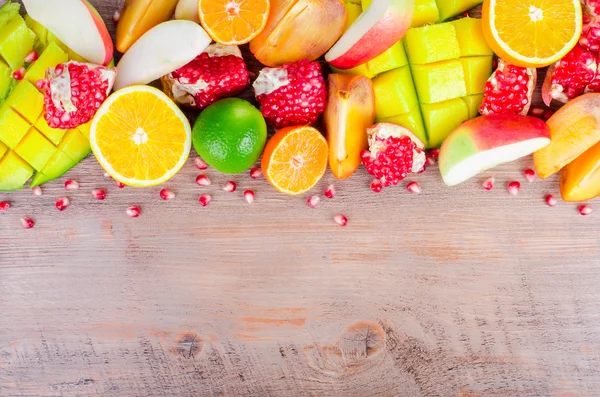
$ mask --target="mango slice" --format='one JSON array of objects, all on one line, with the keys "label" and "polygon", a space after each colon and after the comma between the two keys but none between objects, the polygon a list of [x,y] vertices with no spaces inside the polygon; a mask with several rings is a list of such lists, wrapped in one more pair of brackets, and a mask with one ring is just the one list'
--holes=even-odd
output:
[{"label": "mango slice", "polygon": [[3,176],[0,180],[0,191],[7,191],[21,189],[34,172],[33,168],[13,151],[8,151],[0,160],[0,174]]},{"label": "mango slice", "polygon": [[560,190],[563,200],[569,202],[578,202],[592,199],[600,195],[600,142],[589,149],[565,167],[562,172],[560,182]]},{"label": "mango slice", "polygon": [[382,74],[372,80],[375,92],[376,108],[376,120],[381,120],[393,116],[410,112],[415,106],[419,106],[409,67],[405,66]]},{"label": "mango slice", "polygon": [[461,14],[462,13],[469,10],[482,3],[483,3],[483,0],[436,0],[439,11],[439,20],[443,21]]},{"label": "mango slice", "polygon": [[14,149],[29,130],[30,124],[17,113],[8,106],[5,103],[0,109],[0,141],[7,145],[10,149]]},{"label": "mango slice", "polygon": [[31,124],[34,124],[42,112],[44,103],[44,96],[40,93],[36,87],[32,85],[29,81],[24,80],[17,84],[17,85],[6,100],[5,104],[9,106]]},{"label": "mango slice", "polygon": [[14,70],[22,66],[24,62],[24,58],[33,48],[36,36],[26,25],[24,20],[19,16],[14,18],[5,26],[0,31],[0,57]]},{"label": "mango slice", "polygon": [[52,68],[59,64],[67,62],[69,59],[68,55],[61,48],[56,42],[51,42],[41,54],[38,60],[29,67],[25,75],[25,79],[29,81],[30,83],[35,85],[37,81],[45,78],[45,73],[48,68]]},{"label": "mango slice", "polygon": [[466,103],[460,98],[433,104],[422,104],[421,106],[424,122],[429,136],[428,147],[432,148],[440,146],[445,139],[455,128],[459,126],[465,121],[469,119],[468,109]]},{"label": "mango slice", "polygon": [[466,17],[451,22],[455,29],[457,39],[459,44],[460,54],[461,57],[474,56],[492,56],[493,52],[487,43],[483,34],[482,19]]},{"label": "mango slice", "polygon": [[471,119],[479,116],[479,107],[480,107],[483,100],[483,94],[477,94],[475,95],[470,95],[462,98],[462,99],[466,104],[468,109],[469,119]]},{"label": "mango slice", "polygon": [[423,142],[426,143],[428,142],[428,138],[422,115],[419,106],[415,106],[410,112],[380,120],[377,122],[386,122],[396,124],[409,129]]},{"label": "mango slice", "polygon": [[431,104],[462,97],[467,95],[467,91],[465,81],[465,77],[462,64],[458,59],[431,64],[423,65],[411,65],[411,69],[419,100],[423,104]]},{"label": "mango slice", "polygon": [[467,93],[467,95],[482,94],[484,91],[487,80],[492,73],[493,60],[491,56],[486,56],[482,57],[468,57],[460,58],[463,68]]},{"label": "mango slice", "polygon": [[15,152],[35,169],[39,171],[43,168],[56,151],[56,147],[39,132],[33,128],[31,128],[27,135],[21,140],[14,150]]},{"label": "mango slice", "polygon": [[46,164],[43,169],[35,174],[30,185],[32,188],[38,186],[55,179],[63,175],[74,166],[78,163],[62,152],[57,150]]},{"label": "mango slice", "polygon": [[444,24],[429,25],[418,28],[409,29],[406,34],[404,40],[409,59],[411,64],[417,64],[421,65],[459,58],[461,54],[455,29],[453,24],[449,23],[442,23]]}]

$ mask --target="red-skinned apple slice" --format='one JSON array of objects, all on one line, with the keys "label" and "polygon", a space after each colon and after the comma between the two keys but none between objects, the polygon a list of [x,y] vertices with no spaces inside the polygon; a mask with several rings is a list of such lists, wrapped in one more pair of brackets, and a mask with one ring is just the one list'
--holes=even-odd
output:
[{"label": "red-skinned apple slice", "polygon": [[101,17],[94,7],[87,0],[22,0],[30,17],[46,28],[73,51],[88,61],[100,65],[108,65],[113,59],[114,46],[110,35]]},{"label": "red-skinned apple slice", "polygon": [[147,84],[182,67],[190,62],[207,48],[212,40],[200,25],[186,20],[172,20],[160,24],[150,30],[137,40],[123,56],[117,66],[119,72],[114,86],[115,90],[137,84]]},{"label": "red-skinned apple slice", "polygon": [[414,12],[415,0],[377,0],[370,5],[349,28],[325,56],[326,61],[336,68],[343,69],[350,69],[365,63],[381,54],[401,39],[410,27]]},{"label": "red-skinned apple slice", "polygon": [[464,123],[453,131],[446,139],[441,148],[439,156],[439,167],[443,180],[449,187],[463,182],[479,173],[504,163],[510,162],[530,154],[550,144],[550,130],[547,124],[538,118],[512,114],[494,114],[475,118]]}]

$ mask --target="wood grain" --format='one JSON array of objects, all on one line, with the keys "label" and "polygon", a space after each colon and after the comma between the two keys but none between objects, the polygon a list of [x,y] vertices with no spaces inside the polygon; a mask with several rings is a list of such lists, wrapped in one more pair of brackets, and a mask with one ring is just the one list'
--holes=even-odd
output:
[{"label": "wood grain", "polygon": [[[530,158],[501,167],[454,188],[444,187],[436,167],[414,178],[423,186],[423,194],[411,195],[401,186],[376,195],[368,189],[370,179],[361,168],[350,180],[335,183],[339,194],[313,211],[306,204],[306,197],[290,198],[275,192],[264,179],[252,180],[247,174],[231,177],[208,171],[215,184],[203,189],[193,184],[196,173],[191,160],[168,185],[178,196],[171,202],[161,202],[157,189],[118,189],[107,179],[92,156],[59,180],[44,186],[44,196],[36,197],[28,191],[0,194],[0,200],[11,200],[14,208],[0,215],[0,396],[17,396],[452,396],[582,397],[600,395],[600,293],[600,228],[596,214],[581,218],[574,205],[560,202],[556,209],[544,205],[544,194],[558,195],[557,179],[527,183],[520,172],[531,165]],[[106,0],[93,1],[107,21],[120,4]],[[518,197],[507,195],[506,184],[515,178],[524,184]],[[494,174],[498,186],[489,193],[480,188],[481,178]],[[56,198],[66,195],[73,205],[61,214],[53,207]],[[130,204],[140,204],[144,213],[137,219],[128,219],[124,210]],[[33,230],[21,230],[18,219],[27,214],[38,222]],[[214,201],[205,209],[196,204],[200,192],[211,192]],[[256,190],[256,203],[248,206],[241,196],[245,187]],[[92,188],[106,187],[108,199],[101,203],[92,198]],[[79,180],[81,190],[67,193],[61,184],[67,179]],[[336,213],[345,213],[351,221],[345,229],[331,221]],[[220,188],[230,177],[239,183],[238,192],[226,193]],[[329,173],[315,191],[321,191],[334,180]]]}]

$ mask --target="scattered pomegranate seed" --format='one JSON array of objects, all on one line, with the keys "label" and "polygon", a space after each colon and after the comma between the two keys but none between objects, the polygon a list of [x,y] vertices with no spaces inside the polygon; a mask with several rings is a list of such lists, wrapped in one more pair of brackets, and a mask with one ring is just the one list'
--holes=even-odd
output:
[{"label": "scattered pomegranate seed", "polygon": [[70,204],[70,200],[66,197],[65,197],[58,199],[55,204],[56,208],[60,211],[62,211],[66,209]]},{"label": "scattered pomegranate seed", "polygon": [[113,17],[113,21],[116,25],[119,22],[120,18],[121,15],[119,10],[118,10],[114,12]]},{"label": "scattered pomegranate seed", "polygon": [[429,149],[428,154],[429,156],[436,160],[439,158],[440,149],[439,148]]},{"label": "scattered pomegranate seed", "polygon": [[483,181],[482,185],[485,190],[488,191],[492,190],[494,186],[495,182],[495,178],[494,177],[490,177]]},{"label": "scattered pomegranate seed", "polygon": [[106,197],[106,191],[103,189],[94,189],[93,188],[92,193],[96,199],[100,200],[104,200]]},{"label": "scattered pomegranate seed", "polygon": [[525,169],[523,172],[524,176],[529,182],[533,182],[536,178],[536,172],[532,169]]},{"label": "scattered pomegranate seed", "polygon": [[26,63],[30,63],[35,61],[39,59],[39,55],[35,50],[32,50],[25,56],[24,61]]},{"label": "scattered pomegranate seed", "polygon": [[64,185],[65,189],[70,191],[79,189],[79,183],[73,180],[67,180]]},{"label": "scattered pomegranate seed", "polygon": [[20,219],[21,225],[24,229],[30,229],[34,227],[35,223],[33,220],[27,217]]},{"label": "scattered pomegranate seed", "polygon": [[519,192],[521,184],[517,181],[513,181],[508,184],[508,188],[507,189],[510,194],[516,196]]},{"label": "scattered pomegranate seed", "polygon": [[422,192],[422,189],[418,183],[413,181],[414,182],[409,182],[406,187],[409,192],[418,194]]},{"label": "scattered pomegranate seed", "polygon": [[196,157],[194,160],[194,164],[196,168],[200,170],[204,170],[208,168],[208,164],[203,160],[199,157]]},{"label": "scattered pomegranate seed", "polygon": [[122,189],[126,187],[126,185],[116,180],[115,181],[115,186],[119,188],[120,189]]},{"label": "scattered pomegranate seed", "polygon": [[211,196],[207,194],[203,195],[202,194],[199,198],[199,202],[201,206],[206,207],[211,201]]},{"label": "scattered pomegranate seed", "polygon": [[426,155],[426,161],[424,167],[425,169],[425,165],[428,166],[430,166],[435,165],[436,161],[431,155]]},{"label": "scattered pomegranate seed", "polygon": [[528,115],[533,117],[542,118],[544,113],[545,109],[537,106],[531,106],[530,110]]},{"label": "scattered pomegranate seed", "polygon": [[103,178],[109,179],[113,178],[106,172],[104,172],[103,176],[105,177]]},{"label": "scattered pomegranate seed", "polygon": [[330,199],[335,197],[336,193],[336,192],[335,188],[333,184],[330,184],[326,189],[324,193],[325,196]]},{"label": "scattered pomegranate seed", "polygon": [[40,186],[35,186],[37,187],[32,188],[32,193],[37,196],[41,196],[42,195],[42,191]]},{"label": "scattered pomegranate seed", "polygon": [[11,205],[10,202],[0,202],[0,211],[5,211],[9,209],[10,209]]},{"label": "scattered pomegranate seed", "polygon": [[13,72],[12,76],[15,80],[19,81],[23,79],[26,71],[24,67],[21,67],[14,72]]},{"label": "scattered pomegranate seed", "polygon": [[315,208],[319,205],[320,201],[320,197],[316,195],[315,195],[308,198],[307,201],[309,207],[314,209]]},{"label": "scattered pomegranate seed", "polygon": [[141,208],[138,206],[131,206],[133,207],[128,207],[126,210],[127,215],[132,218],[136,218],[140,216],[141,212]]},{"label": "scattered pomegranate seed", "polygon": [[198,175],[196,179],[196,183],[200,186],[207,186],[211,185],[211,180],[205,175]]},{"label": "scattered pomegranate seed", "polygon": [[256,179],[260,178],[261,174],[262,176],[262,170],[259,168],[255,167],[250,170],[250,174],[251,178]]},{"label": "scattered pomegranate seed", "polygon": [[553,207],[554,207],[557,205],[557,201],[552,195],[548,194],[545,198],[545,200],[548,206]]},{"label": "scattered pomegranate seed", "polygon": [[470,15],[469,11],[464,11],[462,14],[462,16],[466,18],[466,17],[470,17]]},{"label": "scattered pomegranate seed", "polygon": [[578,209],[581,215],[585,216],[590,215],[593,211],[593,209],[587,205],[582,205],[578,207]]},{"label": "scattered pomegranate seed", "polygon": [[543,114],[542,117],[542,118],[544,121],[548,121],[549,118],[552,117],[555,112],[554,110],[550,109],[546,109]]},{"label": "scattered pomegranate seed", "polygon": [[339,225],[342,226],[346,226],[348,222],[348,218],[346,216],[339,214],[334,217],[334,221]]},{"label": "scattered pomegranate seed", "polygon": [[255,195],[254,191],[250,190],[246,190],[245,192],[244,190],[244,197],[248,204],[252,204],[253,203],[255,199]]},{"label": "scattered pomegranate seed", "polygon": [[379,179],[375,179],[371,182],[370,187],[370,188],[373,192],[378,193],[382,192],[383,186],[380,180]]},{"label": "scattered pomegranate seed", "polygon": [[172,199],[175,198],[175,193],[168,189],[162,189],[160,192],[160,196],[163,200],[167,201]]},{"label": "scattered pomegranate seed", "polygon": [[229,181],[224,185],[223,190],[227,192],[234,192],[237,188],[237,187],[236,183],[232,181]]}]

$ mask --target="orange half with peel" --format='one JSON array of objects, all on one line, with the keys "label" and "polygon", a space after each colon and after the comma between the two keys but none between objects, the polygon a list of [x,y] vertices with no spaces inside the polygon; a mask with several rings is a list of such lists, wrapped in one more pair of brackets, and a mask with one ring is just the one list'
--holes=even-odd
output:
[{"label": "orange half with peel", "polygon": [[582,12],[580,0],[484,0],[482,12],[483,30],[486,40],[494,52],[507,62],[521,67],[543,67],[554,63],[563,57],[577,44],[582,28]]},{"label": "orange half with peel", "polygon": [[270,7],[269,0],[199,0],[198,4],[199,16],[201,24],[214,41],[224,45],[239,45],[247,43],[263,31],[266,25],[268,19]]},{"label": "orange half with peel", "polygon": [[327,167],[328,151],[328,144],[322,134],[314,128],[309,126],[300,126],[298,127],[289,127],[281,129],[274,134],[265,147],[261,166],[266,179],[279,191],[286,194],[295,195],[301,194],[311,189],[323,176]]},{"label": "orange half with peel", "polygon": [[158,185],[165,182],[177,173],[188,158],[191,146],[191,127],[186,117],[176,105],[160,90],[147,86],[131,86],[115,92],[103,103],[92,121],[90,132],[90,142],[93,152],[101,166],[116,180],[130,186],[144,187]]}]

